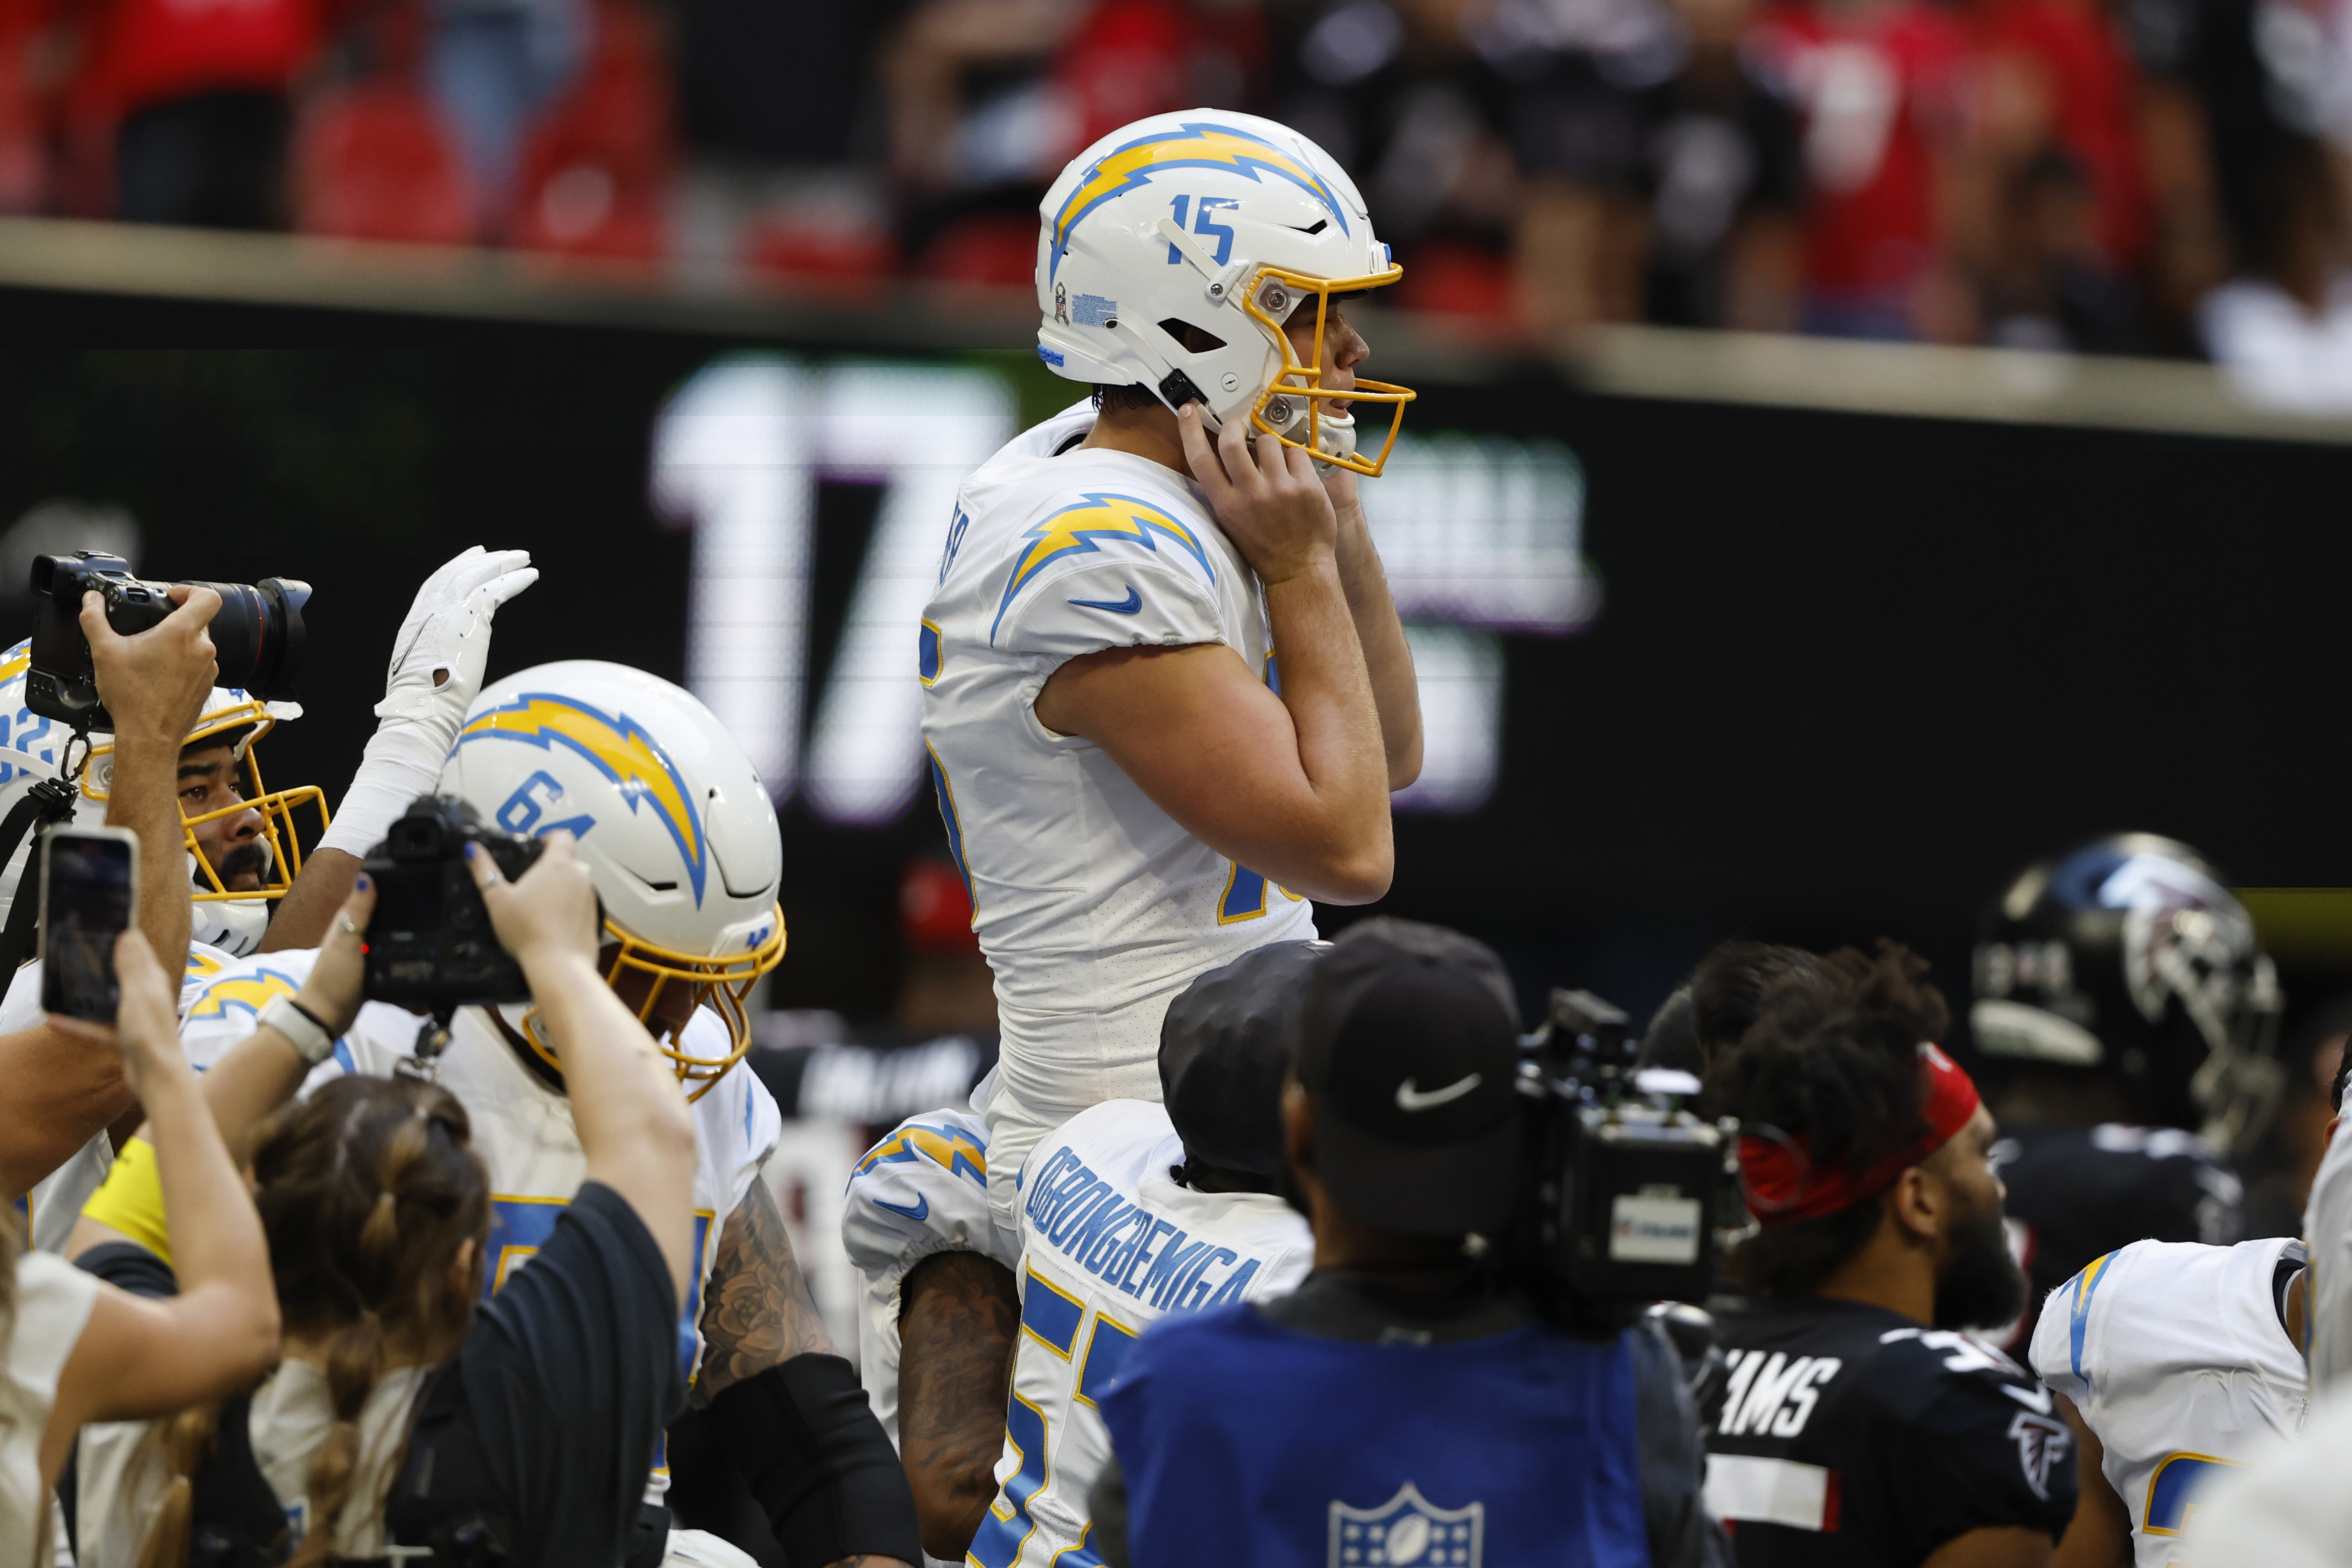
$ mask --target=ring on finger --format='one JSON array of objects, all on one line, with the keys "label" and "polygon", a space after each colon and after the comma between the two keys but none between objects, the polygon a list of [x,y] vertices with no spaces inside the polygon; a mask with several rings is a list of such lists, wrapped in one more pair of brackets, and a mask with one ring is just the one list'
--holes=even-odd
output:
[{"label": "ring on finger", "polygon": [[351,918],[348,915],[339,915],[339,927],[344,934],[355,936],[362,936],[362,930]]}]

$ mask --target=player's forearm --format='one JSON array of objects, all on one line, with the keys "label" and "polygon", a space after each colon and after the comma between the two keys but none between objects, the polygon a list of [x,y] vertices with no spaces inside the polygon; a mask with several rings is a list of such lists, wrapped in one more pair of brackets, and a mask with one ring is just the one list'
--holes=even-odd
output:
[{"label": "player's forearm", "polygon": [[351,894],[362,864],[359,857],[342,850],[322,847],[309,854],[284,899],[279,902],[258,949],[262,952],[316,947],[321,944],[335,913]]},{"label": "player's forearm", "polygon": [[58,1033],[44,1023],[0,1037],[0,1082],[9,1085],[5,1125],[0,1125],[0,1200],[13,1202],[60,1166],[93,1136],[134,1105],[136,1099],[116,1052]]},{"label": "player's forearm", "polygon": [[291,1043],[274,1028],[264,1024],[226,1053],[201,1079],[201,1092],[233,1161],[242,1165],[249,1160],[257,1134],[269,1116],[292,1100],[310,1070]]},{"label": "player's forearm", "polygon": [[1360,646],[1380,724],[1391,791],[1404,789],[1417,778],[1422,765],[1422,725],[1415,674],[1409,645],[1372,539],[1364,508],[1360,502],[1338,507],[1337,562],[1349,612]]},{"label": "player's forearm", "polygon": [[536,1007],[562,1064],[566,1092],[586,1159],[586,1176],[613,1187],[630,1202],[661,1247],[682,1296],[688,1266],[695,1139],[693,1124],[674,1074],[640,1022],[614,995],[593,964],[574,955],[521,958]]},{"label": "player's forearm", "polygon": [[275,1333],[276,1313],[267,1245],[256,1210],[214,1121],[213,1113],[192,1071],[178,1056],[174,1040],[140,1071],[138,1088],[148,1113],[148,1136],[155,1150],[157,1174],[171,1237],[173,1268],[186,1294],[208,1285],[219,1287],[229,1299],[251,1309],[256,1297],[268,1299],[270,1333]]},{"label": "player's forearm", "polygon": [[1393,872],[1393,846],[1389,808],[1389,768],[1378,706],[1335,562],[1267,586],[1266,597],[1285,705],[1297,736],[1297,759],[1315,805],[1299,844],[1318,872],[1301,890],[1328,902],[1367,903],[1385,894]]},{"label": "player's forearm", "polygon": [[185,967],[191,927],[191,887],[184,827],[178,805],[177,773],[180,747],[177,736],[166,738],[118,737],[107,814],[108,824],[131,830],[140,841],[139,926],[168,977],[176,984]]}]

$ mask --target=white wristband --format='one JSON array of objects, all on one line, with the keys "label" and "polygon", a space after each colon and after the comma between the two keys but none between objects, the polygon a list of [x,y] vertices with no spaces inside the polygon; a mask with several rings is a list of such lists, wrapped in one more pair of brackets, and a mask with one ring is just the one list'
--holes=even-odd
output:
[{"label": "white wristband", "polygon": [[258,1012],[257,1023],[273,1028],[291,1044],[305,1062],[316,1066],[332,1053],[336,1039],[301,1009],[291,998],[282,995],[270,998]]}]

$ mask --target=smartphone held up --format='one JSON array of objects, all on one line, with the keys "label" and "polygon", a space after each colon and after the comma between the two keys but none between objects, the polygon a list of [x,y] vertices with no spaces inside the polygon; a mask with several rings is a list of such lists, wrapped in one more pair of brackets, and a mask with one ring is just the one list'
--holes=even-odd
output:
[{"label": "smartphone held up", "polygon": [[120,828],[58,827],[42,837],[39,952],[42,962],[42,1007],[47,1012],[100,1022],[113,1021],[121,998],[113,954],[117,940],[136,920],[139,847],[135,834]]}]

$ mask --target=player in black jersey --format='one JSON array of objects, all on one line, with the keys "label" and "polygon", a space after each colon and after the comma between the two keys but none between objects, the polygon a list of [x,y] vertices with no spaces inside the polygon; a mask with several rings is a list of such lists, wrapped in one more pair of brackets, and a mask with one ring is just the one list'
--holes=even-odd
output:
[{"label": "player in black jersey", "polygon": [[1809,980],[1786,979],[1767,994],[1753,1027],[1709,1071],[1708,1095],[1718,1112],[1739,1117],[1741,1182],[1758,1228],[1733,1250],[1728,1265],[1747,1293],[1713,1303],[1727,1375],[1702,1394],[1708,1511],[1731,1527],[1739,1568],[2044,1568],[2075,1507],[2076,1481],[2070,1435],[2049,1394],[2014,1364],[1957,1331],[2014,1316],[2025,1282],[2003,1239],[2000,1181],[1987,1160],[1996,1130],[1967,1074],[1932,1044],[1948,1020],[1941,996],[1920,981],[1921,962],[1891,945],[1873,962],[1848,949],[1822,960]]},{"label": "player in black jersey", "polygon": [[2122,834],[2096,841],[2022,871],[1986,912],[1975,956],[1971,1032],[1979,1051],[2001,1063],[1996,1103],[2004,1136],[1995,1154],[2032,1287],[2027,1312],[2001,1343],[2022,1354],[2039,1301],[2097,1257],[2139,1239],[2231,1244],[2242,1239],[2241,1187],[2228,1157],[2263,1134],[2284,1078],[2271,1052],[2280,1002],[2273,967],[2259,949],[2251,918],[2197,851],[2153,834]]}]

